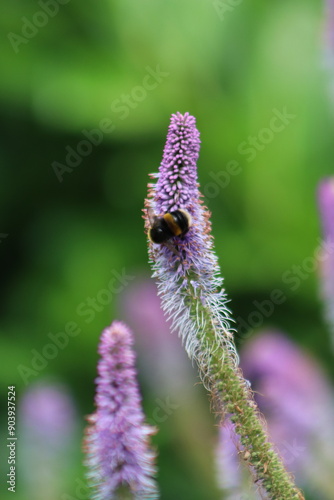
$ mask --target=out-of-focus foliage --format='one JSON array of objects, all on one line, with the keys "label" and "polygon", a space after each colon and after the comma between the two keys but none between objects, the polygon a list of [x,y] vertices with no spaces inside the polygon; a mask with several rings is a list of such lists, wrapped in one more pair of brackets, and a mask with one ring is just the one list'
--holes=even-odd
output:
[{"label": "out-of-focus foliage", "polygon": [[[171,113],[188,111],[196,117],[202,143],[198,172],[205,201],[212,213],[213,234],[233,313],[252,331],[264,326],[282,328],[319,359],[330,374],[333,359],[318,297],[317,249],[321,243],[315,191],[320,178],[333,173],[333,104],[329,98],[334,75],[326,68],[324,42],[325,22],[321,5],[314,1],[201,2],[197,0],[142,2],[118,1],[83,2],[47,0],[37,2],[20,0],[6,5],[0,20],[3,36],[0,52],[1,135],[0,140],[1,179],[0,191],[2,278],[1,296],[0,378],[3,395],[8,384],[16,384],[19,396],[32,383],[49,377],[68,385],[74,395],[83,427],[85,414],[92,412],[98,336],[104,327],[123,314],[118,308],[124,293],[148,272],[145,238],[141,214],[149,173],[157,171]],[[193,440],[187,451],[186,441],[180,443],[181,427],[176,412],[158,424],[161,430],[154,440],[159,447],[160,486],[164,498],[190,498],[194,500],[221,498],[214,483],[213,449],[216,437],[204,395],[199,387],[191,387],[202,403],[208,437],[205,457],[195,420]],[[73,484],[66,493],[75,497],[76,480],[82,477],[80,443],[77,439],[78,458],[73,467]],[[144,402],[150,414],[157,407],[156,394],[143,379]],[[200,476],[193,465],[201,460],[208,469]],[[280,290],[281,303],[272,302],[273,290]],[[185,412],[189,421],[191,409],[185,401]],[[18,489],[17,500],[26,498]]]}]

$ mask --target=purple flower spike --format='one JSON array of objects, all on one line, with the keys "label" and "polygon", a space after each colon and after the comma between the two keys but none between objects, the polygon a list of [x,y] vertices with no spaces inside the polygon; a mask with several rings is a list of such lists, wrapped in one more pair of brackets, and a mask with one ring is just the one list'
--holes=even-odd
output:
[{"label": "purple flower spike", "polygon": [[321,292],[322,298],[325,304],[325,314],[331,331],[333,347],[334,347],[334,178],[329,178],[322,181],[319,186],[318,197],[320,212],[323,227],[324,239],[324,244],[322,249],[322,253],[319,257],[320,262],[321,284]]},{"label": "purple flower spike", "polygon": [[85,446],[87,453],[87,459],[86,464],[89,468],[88,477],[95,491],[94,500],[109,500],[117,497],[117,492],[124,488],[129,490],[135,499],[159,499],[156,483],[153,478],[156,473],[154,465],[155,454],[149,447],[149,437],[156,432],[154,428],[144,424],[144,416],[141,406],[141,399],[136,378],[135,361],[135,355],[132,349],[133,341],[132,333],[125,324],[115,321],[111,326],[103,331],[98,351],[101,356],[98,366],[97,393],[95,398],[96,412],[88,418],[90,425],[86,432]]},{"label": "purple flower spike", "polygon": [[218,445],[216,451],[217,475],[218,483],[221,489],[225,492],[226,496],[229,500],[238,495],[240,499],[242,473],[241,473],[239,460],[237,446],[233,441],[233,437],[237,440],[233,426],[227,419],[224,424],[219,429],[219,436]]},{"label": "purple flower spike", "polygon": [[325,26],[324,38],[325,44],[325,55],[327,55],[328,67],[333,68],[334,44],[334,7],[333,0],[326,0],[325,3],[325,14],[324,12]]},{"label": "purple flower spike", "polygon": [[323,227],[325,239],[329,239],[334,240],[334,178],[327,178],[320,183],[318,193],[319,204]]},{"label": "purple flower spike", "polygon": [[[153,276],[157,278],[159,293],[162,297],[162,305],[169,318],[173,320],[173,329],[179,331],[189,357],[197,360],[201,346],[197,337],[199,324],[203,321],[203,313],[198,308],[190,315],[183,312],[189,308],[189,300],[187,289],[200,301],[202,308],[214,315],[215,333],[228,350],[236,365],[238,358],[233,341],[233,334],[229,325],[230,312],[226,306],[227,300],[216,256],[213,250],[213,243],[209,213],[202,203],[197,181],[197,160],[199,155],[200,141],[195,118],[187,113],[183,114],[177,113],[172,115],[159,173],[150,176],[158,179],[156,184],[149,184],[148,198],[145,202],[145,207],[160,216],[168,212],[180,209],[186,210],[190,214],[192,221],[189,231],[185,235],[172,237],[171,243],[177,252],[173,252],[169,246],[151,243],[149,249],[154,271]],[[150,220],[146,216],[146,229],[150,228]]]},{"label": "purple flower spike", "polygon": [[[208,212],[202,204],[197,182],[197,163],[200,141],[194,118],[187,113],[183,114],[172,115],[162,161],[157,175],[151,175],[158,180],[155,184],[149,184],[148,198],[145,202],[146,228],[150,237],[149,254],[163,308],[174,329],[181,336],[189,357],[197,363],[201,380],[211,394],[216,414],[223,418],[228,414],[247,456],[247,464],[259,486],[270,495],[270,499],[302,500],[303,496],[294,485],[283,465],[282,461],[271,448],[270,444],[247,382],[238,366],[238,359],[230,326],[230,313],[217,259],[214,251]],[[192,222],[187,228],[184,212],[188,212]],[[177,210],[184,210],[180,213],[170,214]],[[161,243],[152,243],[152,239]]]},{"label": "purple flower spike", "polygon": [[73,452],[76,446],[78,428],[77,423],[77,414],[73,398],[69,393],[66,386],[45,380],[30,385],[20,399],[18,409],[19,446],[18,461],[18,469],[20,473],[20,481],[25,498],[32,498],[36,500],[43,500],[61,498],[62,491],[67,487],[68,473],[73,467]]},{"label": "purple flower spike", "polygon": [[334,433],[332,418],[334,411],[333,390],[327,378],[315,361],[308,355],[304,353],[283,334],[275,331],[264,331],[245,344],[241,357],[241,365],[245,374],[252,382],[260,409],[267,419],[269,432],[274,442],[281,451],[282,456],[300,482],[307,488],[314,488],[317,492],[316,498],[334,498],[334,485],[331,476],[334,469],[333,445],[334,439]]}]

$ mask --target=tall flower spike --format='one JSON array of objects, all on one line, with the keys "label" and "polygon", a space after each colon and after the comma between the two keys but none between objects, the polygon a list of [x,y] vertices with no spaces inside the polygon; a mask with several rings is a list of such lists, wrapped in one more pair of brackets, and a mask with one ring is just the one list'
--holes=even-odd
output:
[{"label": "tall flower spike", "polygon": [[332,339],[332,346],[334,349],[334,178],[329,178],[322,181],[319,186],[318,193],[318,198],[323,229],[324,239],[324,243],[320,259],[321,291],[321,295],[325,305],[325,314],[329,327]]},{"label": "tall flower spike", "polygon": [[129,490],[135,499],[159,499],[156,483],[153,478],[156,472],[154,465],[155,454],[149,447],[149,437],[156,432],[154,428],[144,424],[144,419],[136,376],[135,363],[135,355],[132,349],[133,340],[132,333],[125,324],[115,321],[111,326],[103,331],[98,351],[101,356],[98,364],[97,393],[95,398],[96,412],[88,418],[90,424],[86,431],[85,444],[87,455],[86,465],[89,467],[88,478],[95,491],[93,498],[97,500],[109,500],[117,497],[118,493],[123,489]]},{"label": "tall flower spike", "polygon": [[188,211],[192,218],[192,225],[187,233],[170,239],[168,245],[149,242],[149,253],[164,311],[172,321],[172,326],[182,338],[189,357],[196,361],[202,381],[211,393],[216,410],[222,419],[224,411],[228,413],[240,438],[241,446],[247,453],[249,467],[256,478],[272,499],[303,499],[302,495],[293,484],[280,459],[272,449],[265,432],[251,392],[238,367],[238,359],[230,326],[230,312],[227,307],[227,298],[222,287],[223,281],[213,248],[213,244],[209,214],[201,202],[201,195],[198,189],[196,163],[198,158],[200,141],[194,118],[187,113],[172,115],[162,161],[158,174],[151,176],[158,179],[156,184],[149,184],[148,198],[145,202],[146,230],[150,229],[150,211],[161,217],[167,212],[182,209]]},{"label": "tall flower spike", "polygon": [[[149,185],[149,198],[144,205],[160,215],[179,209],[186,209],[192,217],[192,224],[188,232],[183,236],[174,238],[172,243],[177,249],[181,258],[164,245],[150,245],[150,254],[163,303],[163,307],[169,318],[173,318],[174,328],[178,329],[190,358],[198,359],[204,355],[200,340],[205,341],[204,323],[212,322],[212,332],[225,347],[235,365],[239,362],[233,341],[233,336],[229,323],[230,312],[226,306],[227,300],[222,286],[223,282],[215,253],[213,251],[213,242],[208,212],[203,207],[197,181],[197,163],[200,145],[199,133],[195,124],[195,118],[188,113],[172,115],[162,161],[156,185]],[[206,347],[206,355],[210,356],[210,343]],[[188,299],[193,296],[195,300],[190,303]],[[194,307],[197,309],[189,311],[189,307]],[[149,220],[145,226],[149,229]],[[205,315],[210,312],[210,319]]]}]

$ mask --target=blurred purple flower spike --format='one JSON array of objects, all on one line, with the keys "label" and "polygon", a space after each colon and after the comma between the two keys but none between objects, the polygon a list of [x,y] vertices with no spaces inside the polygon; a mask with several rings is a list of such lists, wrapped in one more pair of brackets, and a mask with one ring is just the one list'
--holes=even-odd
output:
[{"label": "blurred purple flower spike", "polygon": [[[136,343],[137,351],[142,363],[140,367],[141,376],[146,377],[146,382],[153,390],[156,395],[160,395],[164,393],[170,394],[172,389],[174,395],[184,398],[185,394],[189,394],[189,389],[196,381],[196,374],[187,360],[187,355],[181,347],[179,339],[170,332],[170,323],[165,319],[155,285],[152,280],[139,280],[122,295],[122,303],[123,315],[129,325],[135,327]],[[151,377],[153,372],[155,376]]]},{"label": "blurred purple flower spike", "polygon": [[255,398],[268,423],[269,434],[280,451],[285,462],[297,477],[298,481],[305,487],[316,487],[322,494],[321,498],[334,498],[334,487],[333,482],[329,497],[326,484],[329,484],[330,470],[334,468],[334,458],[331,450],[334,439],[334,429],[331,421],[334,410],[333,391],[325,376],[315,362],[290,341],[286,336],[279,332],[263,332],[245,345],[241,355],[241,365],[245,375],[252,382],[252,386],[255,392]]},{"label": "blurred purple flower spike", "polygon": [[319,203],[320,210],[325,240],[326,239],[334,240],[334,178],[327,178],[322,181],[319,185],[318,191]]},{"label": "blurred purple flower spike", "polygon": [[224,492],[227,499],[230,500],[240,496],[241,490],[241,476],[240,463],[238,457],[238,451],[234,441],[238,439],[235,433],[233,425],[227,420],[224,424],[219,427],[219,432],[218,445],[216,451],[217,477],[218,483],[220,487]]},{"label": "blurred purple flower spike", "polygon": [[52,500],[60,497],[62,490],[67,487],[67,472],[72,466],[71,460],[75,442],[77,438],[78,427],[76,423],[76,411],[74,403],[66,387],[58,383],[40,382],[30,386],[19,401],[18,412],[20,434],[19,441],[20,446],[18,456],[20,475],[26,496],[38,500]]},{"label": "blurred purple flower spike", "polygon": [[334,4],[333,0],[325,0],[324,5],[324,14],[325,20],[324,33],[325,55],[325,61],[326,65],[330,70],[334,70]]},{"label": "blurred purple flower spike", "polygon": [[24,421],[25,427],[31,431],[40,435],[41,439],[47,439],[50,446],[60,447],[66,443],[73,432],[76,413],[74,407],[73,402],[66,389],[60,384],[38,383],[29,388],[22,398],[20,405],[20,412]]},{"label": "blurred purple flower spike", "polygon": [[94,490],[94,500],[109,500],[116,497],[120,489],[127,489],[135,499],[155,499],[159,498],[156,484],[153,478],[156,472],[154,465],[155,454],[149,447],[149,437],[157,431],[152,427],[145,425],[138,385],[136,380],[135,355],[132,349],[133,341],[132,333],[125,324],[115,321],[111,326],[103,331],[98,351],[101,357],[98,363],[97,393],[95,398],[96,410],[88,419],[90,425],[87,429],[85,441],[85,449],[87,453],[86,465],[90,468],[87,475]]},{"label": "blurred purple flower spike", "polygon": [[334,350],[334,178],[329,178],[322,181],[319,186],[318,193],[318,197],[321,219],[323,228],[324,242],[322,253],[319,257],[320,262],[321,296],[325,306],[325,317],[328,323],[332,340],[332,346]]}]

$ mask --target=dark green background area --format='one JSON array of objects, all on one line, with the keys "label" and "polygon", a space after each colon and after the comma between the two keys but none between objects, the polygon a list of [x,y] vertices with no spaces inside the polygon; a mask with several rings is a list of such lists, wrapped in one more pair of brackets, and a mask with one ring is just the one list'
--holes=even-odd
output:
[{"label": "dark green background area", "polygon": [[[188,111],[196,117],[202,143],[198,165],[199,179],[205,202],[211,211],[215,245],[234,316],[242,318],[255,333],[258,327],[279,328],[318,359],[329,376],[333,377],[328,331],[322,318],[317,265],[293,287],[290,279],[297,276],[294,268],[312,260],[322,237],[315,193],[320,179],[333,173],[333,103],[330,96],[334,83],[334,70],[330,71],[324,41],[325,18],[320,3],[313,1],[283,1],[225,2],[177,1],[133,2],[128,0],[55,3],[56,15],[39,16],[43,2],[21,1],[7,4],[0,21],[3,37],[0,52],[1,73],[0,86],[1,109],[0,160],[2,167],[0,190],[1,233],[9,235],[1,240],[1,295],[0,380],[3,395],[8,384],[16,384],[19,395],[27,389],[17,366],[31,366],[32,348],[40,352],[49,340],[48,334],[62,332],[69,322],[76,322],[81,331],[44,369],[29,378],[29,384],[44,379],[59,380],[68,385],[78,406],[79,426],[84,427],[84,416],[92,411],[97,357],[96,348],[101,330],[115,318],[123,319],[119,304],[128,286],[97,312],[89,323],[77,311],[81,304],[107,286],[116,271],[131,276],[130,284],[150,274],[141,214],[149,174],[158,170],[171,113]],[[179,454],[171,420],[162,425],[154,443],[159,447],[160,484],[163,498],[221,499],[214,482],[212,450],[214,441],[213,426],[206,449],[193,446]],[[68,148],[76,151],[86,137],[82,131],[97,129],[106,119],[113,128],[70,170],[56,175],[55,162],[65,165]],[[260,325],[250,323],[255,301],[267,301],[275,288],[286,298]],[[292,116],[280,131],[266,132],[274,116],[285,111]],[[198,454],[209,470],[199,477],[192,467],[192,453]],[[79,435],[72,477],[82,477]],[[197,385],[197,396],[203,403],[208,429],[212,424],[206,396]],[[143,382],[144,401],[148,409],[154,406],[153,396]],[[38,28],[27,27],[30,22],[44,25]],[[151,71],[161,72],[155,82]],[[71,491],[71,470],[66,488]],[[17,499],[26,498],[19,491]]]}]

